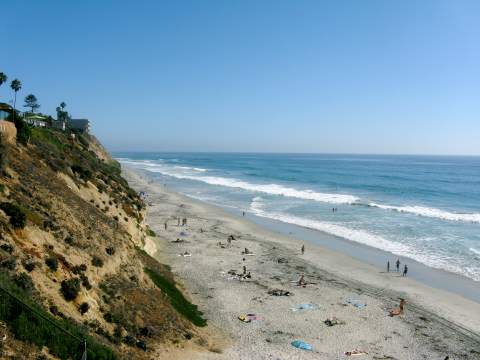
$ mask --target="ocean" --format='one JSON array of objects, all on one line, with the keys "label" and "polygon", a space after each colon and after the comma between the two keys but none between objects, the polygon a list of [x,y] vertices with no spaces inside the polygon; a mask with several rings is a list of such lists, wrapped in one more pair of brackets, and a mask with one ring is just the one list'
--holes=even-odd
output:
[{"label": "ocean", "polygon": [[262,218],[271,219],[325,233],[418,261],[427,266],[462,275],[480,282],[480,157],[356,155],[312,154],[168,153],[114,153],[115,157],[123,164],[149,172],[154,179],[188,196],[224,207],[246,212]]}]

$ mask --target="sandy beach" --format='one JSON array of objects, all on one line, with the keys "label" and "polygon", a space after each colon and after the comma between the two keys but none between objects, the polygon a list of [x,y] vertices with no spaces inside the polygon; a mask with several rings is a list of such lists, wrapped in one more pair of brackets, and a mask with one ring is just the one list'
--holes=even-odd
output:
[{"label": "sandy beach", "polygon": [[[341,253],[267,230],[240,213],[236,217],[221,209],[174,192],[148,178],[146,173],[126,168],[123,174],[134,189],[147,192],[147,222],[157,235],[146,242],[145,250],[162,262],[169,265],[190,298],[203,311],[208,323],[208,335],[213,345],[208,350],[186,344],[157,355],[162,358],[203,359],[345,359],[352,357],[362,359],[446,359],[480,359],[480,304],[449,292],[429,287],[396,272],[386,273]],[[401,316],[389,317],[389,311],[398,306],[400,297],[406,299],[405,311]],[[312,350],[300,350],[290,344],[297,339],[311,345]],[[255,313],[256,317],[252,322],[241,322],[238,316]],[[289,292],[291,296],[276,296],[268,293],[275,289]],[[324,320],[338,318],[339,325],[327,326]],[[295,284],[303,274],[307,283],[305,287]],[[187,225],[178,225],[178,219],[187,218]],[[362,354],[350,357],[344,353],[358,351]],[[305,255],[300,252],[302,244],[306,247]],[[242,277],[245,271],[251,274],[250,278]],[[252,254],[242,254],[246,249]],[[179,256],[186,253],[192,256]]]}]

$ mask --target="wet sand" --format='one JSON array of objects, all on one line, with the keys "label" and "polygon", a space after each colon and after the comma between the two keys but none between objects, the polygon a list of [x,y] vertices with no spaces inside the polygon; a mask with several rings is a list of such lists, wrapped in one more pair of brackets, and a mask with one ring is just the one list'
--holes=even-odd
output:
[{"label": "wet sand", "polygon": [[[410,278],[404,278],[395,273],[383,273],[373,266],[341,253],[307,242],[304,256],[299,252],[303,241],[267,229],[246,218],[235,216],[221,209],[176,193],[149,179],[146,173],[127,168],[123,173],[133,188],[148,192],[148,223],[158,236],[148,243],[147,249],[162,262],[169,264],[192,301],[204,312],[216,339],[223,338],[212,351],[193,349],[186,344],[184,349],[169,349],[168,353],[157,354],[167,358],[212,359],[334,359],[350,358],[343,353],[356,349],[368,352],[359,359],[443,359],[448,355],[453,359],[478,359],[480,355],[480,304],[450,292],[429,287]],[[397,306],[400,297],[407,299],[405,314],[397,317],[388,317],[388,311]],[[300,350],[290,345],[293,340],[302,340],[313,346],[313,351]],[[260,320],[248,323],[240,322],[238,315],[252,313],[260,315]],[[228,274],[231,269],[240,274],[244,265],[252,278],[243,280]],[[346,324],[329,327],[324,324],[324,320],[335,316]],[[292,292],[293,296],[275,296],[267,294],[272,288]],[[306,303],[315,305],[314,309],[291,311],[292,307]],[[367,306],[360,309],[345,302],[352,298]],[[309,284],[305,287],[298,287],[295,283],[302,274]],[[188,219],[186,226],[177,226],[177,217]],[[242,255],[245,247],[256,255]],[[187,257],[178,256],[186,251],[192,255]],[[231,234],[235,238],[229,245],[227,240]],[[168,221],[168,229],[164,229],[164,222]],[[177,237],[184,242],[175,243]]]}]

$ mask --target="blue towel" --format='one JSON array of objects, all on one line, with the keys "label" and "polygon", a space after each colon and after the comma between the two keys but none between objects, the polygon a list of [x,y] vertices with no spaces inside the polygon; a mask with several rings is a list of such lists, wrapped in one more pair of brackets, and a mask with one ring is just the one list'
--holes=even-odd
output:
[{"label": "blue towel", "polygon": [[313,349],[311,345],[304,342],[305,341],[298,340],[296,340],[292,342],[291,345],[297,348],[304,350],[312,351]]}]

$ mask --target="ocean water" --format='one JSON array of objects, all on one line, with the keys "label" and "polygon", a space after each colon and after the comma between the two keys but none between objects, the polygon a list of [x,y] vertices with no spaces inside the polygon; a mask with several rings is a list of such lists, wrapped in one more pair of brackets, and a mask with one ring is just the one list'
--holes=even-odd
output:
[{"label": "ocean water", "polygon": [[115,153],[116,158],[123,164],[148,171],[157,180],[186,195],[218,205],[233,208],[263,217],[323,232],[412,259],[431,267],[463,275],[476,281],[480,281],[480,157],[394,156],[360,155],[179,153]]}]

